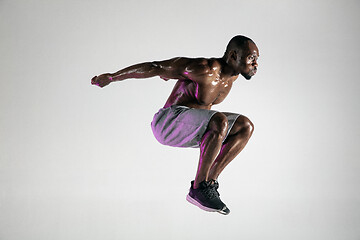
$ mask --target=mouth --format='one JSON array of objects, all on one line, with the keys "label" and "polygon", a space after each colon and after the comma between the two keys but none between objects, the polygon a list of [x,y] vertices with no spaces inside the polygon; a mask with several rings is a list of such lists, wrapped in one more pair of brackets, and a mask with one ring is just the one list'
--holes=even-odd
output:
[{"label": "mouth", "polygon": [[250,71],[250,73],[253,77],[257,72],[257,69],[254,69]]}]

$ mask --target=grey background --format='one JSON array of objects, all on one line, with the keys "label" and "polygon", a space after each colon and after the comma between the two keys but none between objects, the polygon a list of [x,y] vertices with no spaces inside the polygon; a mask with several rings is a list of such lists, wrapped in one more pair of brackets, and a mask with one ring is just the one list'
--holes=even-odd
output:
[{"label": "grey background", "polygon": [[[45,239],[252,239],[360,240],[359,146],[360,140],[359,58],[360,26],[360,1],[82,1],[19,1],[1,0],[0,5],[0,223],[0,240]],[[175,82],[165,82],[158,78],[126,81],[112,84],[102,89],[90,85],[90,78],[104,72],[112,72],[139,62],[168,59],[175,56],[204,57],[222,56],[228,41],[236,34],[244,34],[254,39],[260,49],[259,72],[250,82],[239,77],[227,99],[213,109],[241,113],[249,117],[255,123],[255,132],[247,147],[229,166],[219,178],[222,198],[233,212],[228,216],[204,212],[186,202],[185,197],[196,170],[199,150],[166,147],[158,143],[152,135],[150,125],[153,115],[165,102]]]}]

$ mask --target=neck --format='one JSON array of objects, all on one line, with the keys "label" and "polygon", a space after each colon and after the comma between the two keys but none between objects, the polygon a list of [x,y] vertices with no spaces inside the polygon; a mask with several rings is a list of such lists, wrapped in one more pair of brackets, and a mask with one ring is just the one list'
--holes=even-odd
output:
[{"label": "neck", "polygon": [[226,56],[225,55],[221,58],[219,58],[219,62],[221,63],[222,67],[222,74],[226,76],[236,76],[240,74],[236,72],[233,67],[232,67],[228,64],[228,60]]}]

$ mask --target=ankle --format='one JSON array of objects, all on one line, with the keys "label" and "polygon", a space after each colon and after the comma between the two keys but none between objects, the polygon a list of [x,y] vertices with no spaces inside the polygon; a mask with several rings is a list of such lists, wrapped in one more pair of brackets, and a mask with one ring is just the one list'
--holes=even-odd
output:
[{"label": "ankle", "polygon": [[193,189],[196,189],[200,187],[203,187],[209,183],[210,182],[204,179],[202,180],[194,180],[193,187]]},{"label": "ankle", "polygon": [[195,181],[193,185],[193,189],[195,189],[199,188],[201,182],[197,182]]},{"label": "ankle", "polygon": [[217,179],[210,179],[209,181],[211,184],[212,185],[218,183]]}]

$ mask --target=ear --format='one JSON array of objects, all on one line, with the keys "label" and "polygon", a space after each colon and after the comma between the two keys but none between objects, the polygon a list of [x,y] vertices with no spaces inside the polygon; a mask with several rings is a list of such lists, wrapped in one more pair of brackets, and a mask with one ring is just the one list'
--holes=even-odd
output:
[{"label": "ear", "polygon": [[232,50],[234,51],[231,51],[230,55],[230,59],[234,60],[235,61],[239,60],[238,59],[238,55],[236,50]]}]

